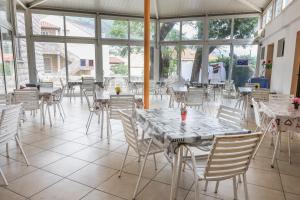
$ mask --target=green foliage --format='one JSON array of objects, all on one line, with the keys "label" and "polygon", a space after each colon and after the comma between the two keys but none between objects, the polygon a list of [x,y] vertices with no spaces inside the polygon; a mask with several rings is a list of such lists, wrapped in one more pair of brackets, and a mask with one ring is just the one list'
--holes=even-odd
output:
[{"label": "green foliage", "polygon": [[213,20],[209,20],[209,38],[212,39],[227,39],[230,37],[231,31],[231,19],[211,19]]},{"label": "green foliage", "polygon": [[233,35],[234,39],[239,39],[254,38],[257,33],[258,25],[258,18],[256,17],[252,17],[254,18],[238,18],[234,20],[234,31]]},{"label": "green foliage", "polygon": [[111,67],[111,71],[112,70],[114,74],[123,75],[128,75],[128,66],[124,64],[116,64],[118,65],[114,65]]}]

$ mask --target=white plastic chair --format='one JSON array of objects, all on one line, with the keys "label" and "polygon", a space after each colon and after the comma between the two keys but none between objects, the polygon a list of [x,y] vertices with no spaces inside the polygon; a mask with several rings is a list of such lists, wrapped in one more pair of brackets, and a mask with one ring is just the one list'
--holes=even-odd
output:
[{"label": "white plastic chair", "polygon": [[270,94],[269,97],[269,101],[279,101],[283,102],[281,101],[287,102],[291,102],[294,97],[294,95],[278,94]]},{"label": "white plastic chair", "polygon": [[142,166],[137,183],[133,196],[133,199],[135,199],[137,192],[138,194],[138,189],[140,182],[146,163],[148,156],[149,156],[153,155],[155,167],[155,170],[157,170],[156,158],[155,156],[156,154],[164,152],[164,150],[163,146],[160,142],[156,141],[155,142],[152,138],[140,139],[138,137],[137,129],[135,121],[133,119],[132,114],[126,114],[125,112],[119,111],[119,115],[121,119],[126,140],[126,141],[128,145],[126,153],[119,173],[119,177],[121,177],[128,153],[130,148],[132,148],[137,154],[139,158],[144,157],[143,165]]},{"label": "white plastic chair", "polygon": [[204,107],[205,91],[203,89],[199,89],[197,90],[191,90],[186,93],[184,97],[184,102],[186,106],[193,107],[199,109],[201,106],[202,110],[203,111],[204,111]]},{"label": "white plastic chair", "polygon": [[86,90],[83,90],[83,92],[87,102],[90,114],[89,115],[88,120],[86,124],[86,135],[88,134],[89,128],[94,114],[96,114],[98,117],[98,124],[100,121],[100,117],[101,111],[102,111],[100,106],[95,103],[97,102],[93,101],[93,103],[91,103],[87,93],[86,94]]},{"label": "white plastic chair", "polygon": [[256,89],[252,91],[251,97],[254,98],[255,101],[260,102],[265,102],[269,101],[269,98],[270,90],[266,89]]},{"label": "white plastic chair", "polygon": [[53,82],[40,82],[39,85],[40,87],[49,88],[53,88],[54,85]]},{"label": "white plastic chair", "polygon": [[92,95],[92,96],[94,95],[95,85],[95,79],[92,77],[82,77],[82,83],[80,88],[81,92],[81,103],[82,101],[82,93],[84,89],[87,95]]},{"label": "white plastic chair", "polygon": [[0,104],[4,104],[7,105],[11,104],[12,98],[11,100],[12,96],[13,95],[9,94],[5,95],[7,94],[0,94]]},{"label": "white plastic chair", "polygon": [[192,150],[188,147],[186,147],[191,155],[190,162],[186,164],[191,167],[193,171],[195,181],[195,200],[198,200],[200,195],[198,181],[205,181],[205,186],[204,190],[207,191],[208,181],[216,181],[215,193],[217,193],[220,181],[231,179],[233,180],[233,185],[234,199],[237,199],[237,182],[236,177],[242,175],[243,179],[245,198],[247,200],[249,199],[248,194],[246,173],[249,167],[250,162],[253,154],[261,138],[262,133],[254,133],[252,134],[245,134],[225,136],[219,136],[215,137],[212,149],[205,164],[203,165],[197,165],[195,156]]},{"label": "white plastic chair", "polygon": [[217,118],[222,122],[226,123],[230,123],[232,125],[237,127],[241,127],[243,120],[243,115],[241,110],[229,107],[222,105],[221,105],[218,110]]},{"label": "white plastic chair", "polygon": [[[19,129],[20,115],[22,107],[22,106],[23,105],[20,104],[16,105],[11,105],[1,111],[0,124],[0,145],[5,144],[6,144],[6,152],[8,157],[8,143],[11,139],[15,139],[21,151],[22,155],[23,155],[27,165],[29,165],[29,162],[23,149],[19,136]],[[3,172],[0,167],[0,173],[4,181],[5,185],[9,185],[6,178]]]}]

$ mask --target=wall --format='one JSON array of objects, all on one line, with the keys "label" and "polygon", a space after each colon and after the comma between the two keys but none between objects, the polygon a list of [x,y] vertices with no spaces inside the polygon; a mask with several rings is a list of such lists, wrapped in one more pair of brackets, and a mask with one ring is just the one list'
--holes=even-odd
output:
[{"label": "wall", "polygon": [[[290,93],[291,84],[293,67],[294,61],[295,48],[296,38],[297,32],[300,31],[300,14],[299,10],[300,6],[300,0],[296,0],[290,5],[278,16],[270,23],[265,27],[266,32],[264,40],[262,42],[263,46],[267,46],[268,44],[274,43],[275,47],[274,49],[273,62],[272,76],[271,83],[271,90],[277,92],[288,94]],[[277,57],[278,40],[283,39],[281,38],[285,38],[285,51],[283,57]],[[267,55],[266,51],[264,55]],[[265,48],[267,51],[267,47]]]}]

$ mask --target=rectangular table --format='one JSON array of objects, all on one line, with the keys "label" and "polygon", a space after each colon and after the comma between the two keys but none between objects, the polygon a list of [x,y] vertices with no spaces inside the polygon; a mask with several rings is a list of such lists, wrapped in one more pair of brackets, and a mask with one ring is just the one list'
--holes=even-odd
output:
[{"label": "rectangular table", "polygon": [[261,111],[271,118],[276,122],[277,130],[278,131],[274,150],[271,165],[271,167],[274,167],[275,157],[276,159],[277,149],[279,148],[280,138],[281,132],[300,132],[300,110],[296,110],[291,102],[287,101],[271,101],[267,102],[261,102]]},{"label": "rectangular table", "polygon": [[166,148],[168,148],[173,155],[173,171],[170,200],[174,200],[176,196],[177,186],[180,178],[181,164],[183,148],[183,145],[201,145],[201,143],[209,140],[211,141],[215,136],[220,135],[241,134],[250,133],[250,131],[245,129],[236,127],[229,124],[223,123],[216,118],[214,118],[202,112],[194,110],[188,110],[187,119],[185,123],[181,123],[180,109],[150,109],[148,110],[136,110],[137,119],[140,123],[144,131],[153,138],[163,143]]}]

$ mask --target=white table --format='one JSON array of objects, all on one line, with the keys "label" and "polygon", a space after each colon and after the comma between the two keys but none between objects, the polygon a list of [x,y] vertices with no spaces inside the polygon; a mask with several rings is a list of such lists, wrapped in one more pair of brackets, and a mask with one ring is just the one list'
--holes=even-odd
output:
[{"label": "white table", "polygon": [[182,170],[181,165],[183,153],[183,145],[201,145],[203,142],[210,141],[217,135],[222,135],[239,134],[250,133],[250,131],[242,128],[238,128],[226,123],[222,123],[216,118],[214,118],[202,112],[190,109],[188,110],[187,119],[184,125],[181,122],[180,109],[150,109],[148,110],[136,110],[137,119],[145,132],[153,138],[163,143],[168,152],[172,154],[173,164],[173,169],[170,199],[176,199],[177,193],[177,189]]},{"label": "white table", "polygon": [[274,167],[274,163],[276,156],[280,143],[280,136],[282,132],[300,132],[300,109],[296,110],[291,102],[287,101],[271,101],[267,102],[261,102],[261,111],[274,120],[275,120],[277,127],[277,132],[278,130],[275,147],[272,159],[271,166],[272,167]]}]

